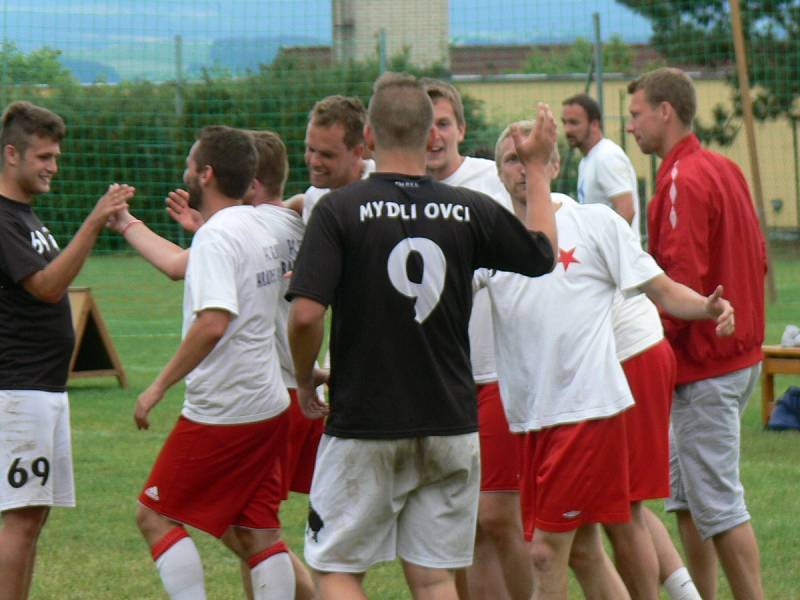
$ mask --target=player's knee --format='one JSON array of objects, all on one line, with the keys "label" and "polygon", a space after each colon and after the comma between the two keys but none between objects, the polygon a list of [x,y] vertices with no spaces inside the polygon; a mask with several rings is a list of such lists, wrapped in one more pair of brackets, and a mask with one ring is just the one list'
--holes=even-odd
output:
[{"label": "player's knee", "polygon": [[569,562],[570,568],[577,573],[583,572],[592,567],[592,562],[597,559],[596,554],[592,548],[588,547],[584,544],[574,543],[570,551]]},{"label": "player's knee", "polygon": [[4,533],[11,535],[19,541],[23,541],[27,543],[35,544],[46,522],[49,509],[45,507],[41,507],[41,509],[32,509],[14,510],[3,512],[2,524]]},{"label": "player's knee", "polygon": [[505,538],[511,535],[522,536],[521,520],[517,512],[505,506],[492,502],[483,502],[483,498],[479,507],[478,520],[478,525],[479,535],[496,540]]},{"label": "player's knee", "polygon": [[540,573],[547,573],[553,571],[556,566],[557,553],[551,545],[541,541],[538,541],[534,538],[530,551],[531,558],[534,569]]},{"label": "player's knee", "polygon": [[137,526],[139,530],[144,536],[148,538],[162,528],[160,526],[161,516],[150,509],[142,505],[138,505],[136,511],[135,517]]}]

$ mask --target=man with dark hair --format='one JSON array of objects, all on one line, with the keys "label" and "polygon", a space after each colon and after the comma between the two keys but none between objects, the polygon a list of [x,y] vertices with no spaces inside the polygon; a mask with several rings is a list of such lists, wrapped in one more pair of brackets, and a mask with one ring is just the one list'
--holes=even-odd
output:
[{"label": "man with dark hair", "polygon": [[304,159],[308,168],[311,185],[302,196],[296,196],[290,200],[292,208],[297,208],[300,202],[304,221],[308,222],[312,210],[319,199],[330,190],[335,190],[365,177],[374,170],[374,161],[365,158],[366,150],[363,134],[366,112],[359,98],[334,95],[323,98],[315,103],[310,112],[306,133]]},{"label": "man with dark hair", "polygon": [[102,197],[62,253],[54,237],[31,209],[36,196],[50,191],[51,179],[56,173],[65,126],[60,116],[27,102],[13,102],[4,111],[0,136],[0,353],[0,421],[3,476],[0,480],[0,510],[3,516],[0,531],[0,598],[27,599],[33,574],[37,541],[52,506],[75,506],[68,405],[66,386],[74,339],[67,289],[81,268],[109,217],[126,206],[134,188],[114,183]]},{"label": "man with dark hair", "polygon": [[[275,348],[275,321],[284,268],[280,260],[280,246],[268,219],[253,207],[240,205],[254,178],[258,156],[250,133],[217,125],[201,131],[188,156],[184,180],[189,190],[188,204],[199,211],[205,222],[193,239],[186,268],[183,340],[175,355],[137,401],[133,418],[140,429],[149,428],[148,414],[173,384],[186,377],[186,393],[182,414],[159,455],[139,499],[137,523],[150,548],[167,594],[174,599],[205,598],[202,566],[196,547],[182,526],[188,523],[219,538],[231,530],[236,541],[229,546],[248,564],[255,599],[294,598],[295,580],[287,547],[281,539],[278,509],[283,493],[281,470],[285,451],[289,401]],[[122,226],[123,235],[130,228],[145,230],[134,219]]]},{"label": "man with dark hair", "polygon": [[562,120],[566,139],[570,147],[577,148],[584,155],[579,165],[577,199],[581,204],[600,203],[612,208],[632,225],[635,235],[640,236],[639,204],[636,173],[630,160],[622,149],[603,134],[601,110],[596,101],[586,94],[581,94],[565,99],[562,104]]},{"label": "man with dark hair", "polygon": [[[477,392],[481,461],[481,487],[475,545],[475,562],[465,573],[457,576],[460,594],[468,593],[473,600],[508,598],[512,600],[528,600],[533,586],[529,565],[529,549],[522,536],[522,524],[519,506],[519,453],[521,437],[510,432],[504,412],[497,378],[492,320],[487,291],[482,289],[475,294],[469,323],[470,359]],[[512,210],[510,198],[498,176],[494,161],[460,154],[459,144],[463,141],[467,128],[462,100],[459,91],[449,82],[425,77],[422,81],[434,107],[434,137],[426,156],[426,171],[440,182],[482,192],[507,209]]]},{"label": "man with dark hair", "polygon": [[[360,583],[370,565],[400,556],[413,596],[454,600],[456,592],[451,570],[463,568],[472,562],[479,483],[477,420],[474,382],[470,371],[467,326],[471,305],[471,275],[477,266],[487,266],[536,276],[552,270],[556,236],[544,168],[555,141],[555,122],[542,104],[535,132],[523,141],[531,197],[525,227],[508,211],[478,192],[443,185],[425,176],[426,149],[432,140],[433,107],[422,85],[410,75],[387,73],[376,81],[364,137],[374,153],[379,172],[322,198],[312,214],[287,296],[291,298],[289,333],[301,406],[309,417],[328,416],[314,475],[305,550],[306,561],[317,571],[321,598],[365,598]],[[326,307],[333,306],[331,392],[330,408],[314,394],[313,365],[321,344]]]},{"label": "man with dark hair", "polygon": [[703,148],[691,129],[698,101],[691,79],[678,69],[662,68],[643,75],[629,85],[631,118],[627,127],[644,153],[658,155],[662,160],[656,180],[656,190],[648,210],[649,250],[667,275],[705,295],[718,283],[724,284],[737,311],[736,334],[727,340],[715,341],[712,330],[706,323],[691,323],[662,314],[665,333],[677,357],[677,383],[672,404],[671,493],[666,509],[677,512],[678,526],[692,577],[703,598],[715,598],[717,555],[722,565],[735,599],[757,599],[762,597],[759,552],[739,476],[740,416],[758,378],[764,334],[764,277],[766,269],[765,244],[742,170],[728,159]]}]

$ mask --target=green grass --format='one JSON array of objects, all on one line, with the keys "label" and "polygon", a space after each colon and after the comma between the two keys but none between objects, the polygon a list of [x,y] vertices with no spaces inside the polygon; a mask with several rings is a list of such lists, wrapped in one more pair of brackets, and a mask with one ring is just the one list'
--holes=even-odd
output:
[{"label": "green grass", "polygon": [[[149,384],[179,344],[182,284],[171,282],[136,257],[96,257],[90,260],[75,284],[90,286],[131,381],[128,390],[120,389],[113,378],[80,381],[70,386],[78,508],[71,510],[54,510],[40,542],[32,595],[35,599],[87,600],[165,598],[161,584],[134,522],[135,500],[164,439],[179,413],[183,389],[177,385],[153,412],[150,431],[136,431],[131,415],[137,393]],[[800,434],[764,432],[760,423],[760,389],[756,390],[742,422],[742,476],[760,545],[766,597],[773,600],[800,599],[800,553],[797,549],[800,532],[797,510],[800,505]],[[777,343],[786,323],[800,323],[800,279],[797,268],[800,250],[796,244],[777,248],[773,265],[781,300],[768,308],[767,342]],[[210,536],[197,532],[193,534],[203,558],[209,599],[241,598],[237,560]],[[365,581],[369,597],[388,600],[409,598],[398,565],[388,563],[372,570]],[[281,510],[287,542],[300,554],[307,498],[294,494]],[[791,384],[800,385],[796,379],[777,377],[776,392]],[[720,586],[720,599],[731,598],[724,580]],[[659,503],[651,505],[663,517]],[[574,597],[580,597],[573,583]]]}]

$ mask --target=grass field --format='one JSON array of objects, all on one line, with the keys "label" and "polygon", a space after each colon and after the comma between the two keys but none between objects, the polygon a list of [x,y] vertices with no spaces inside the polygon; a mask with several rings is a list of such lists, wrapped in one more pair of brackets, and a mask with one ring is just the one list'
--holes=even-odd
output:
[{"label": "grass field", "polygon": [[[135,498],[164,439],[179,413],[183,386],[176,386],[152,414],[150,431],[136,431],[131,414],[136,395],[152,380],[179,344],[182,284],[169,281],[136,257],[97,257],[90,260],[75,284],[91,287],[130,379],[130,389],[121,390],[113,379],[82,380],[70,386],[78,508],[54,511],[41,539],[32,595],[36,599],[84,600],[165,598],[160,581],[134,523]],[[764,432],[760,426],[759,388],[744,415],[742,430],[742,476],[761,549],[766,598],[773,600],[800,599],[800,517],[800,434]],[[781,300],[768,308],[767,342],[777,343],[786,323],[800,323],[800,247],[784,246],[775,251],[775,272]],[[202,533],[193,533],[204,562],[209,599],[241,598],[237,562],[217,541]],[[365,581],[370,598],[390,600],[409,598],[398,565],[388,564],[372,570]],[[286,541],[297,551],[301,551],[306,504],[305,496],[293,495],[282,510]],[[782,392],[792,381],[779,377],[775,388]],[[720,586],[720,599],[731,598],[725,583]],[[659,503],[652,506],[662,515]]]}]

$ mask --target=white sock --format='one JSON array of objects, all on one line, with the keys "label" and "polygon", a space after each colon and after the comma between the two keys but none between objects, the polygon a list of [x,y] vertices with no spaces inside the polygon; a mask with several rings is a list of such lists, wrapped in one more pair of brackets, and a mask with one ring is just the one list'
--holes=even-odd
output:
[{"label": "white sock", "polygon": [[664,581],[663,586],[668,595],[671,600],[703,600],[694,584],[686,567],[681,567],[675,571]]},{"label": "white sock", "polygon": [[203,569],[200,556],[195,545],[190,537],[183,537],[160,555],[156,563],[164,588],[171,600],[205,600],[206,596],[204,588]]},{"label": "white sock", "polygon": [[[251,572],[251,578],[254,596],[254,600],[295,600],[295,576],[291,560],[284,542],[279,542],[250,560]],[[252,563],[263,555],[267,557],[254,564]]]}]

